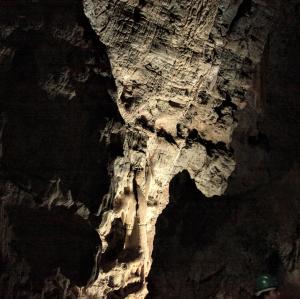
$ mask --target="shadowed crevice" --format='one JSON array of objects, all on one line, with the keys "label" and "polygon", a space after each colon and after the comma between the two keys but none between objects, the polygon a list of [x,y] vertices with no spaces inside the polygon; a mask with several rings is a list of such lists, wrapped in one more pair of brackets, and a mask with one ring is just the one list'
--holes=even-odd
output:
[{"label": "shadowed crevice", "polygon": [[31,209],[23,206],[15,207],[9,209],[9,214],[15,236],[12,242],[12,248],[16,251],[20,258],[24,258],[29,264],[32,270],[32,280],[34,287],[38,288],[42,286],[47,277],[55,274],[58,268],[60,268],[60,272],[77,285],[82,286],[86,285],[91,279],[94,279],[97,272],[97,263],[96,259],[98,251],[101,251],[101,242],[98,233],[80,217],[76,216],[61,208],[57,208],[51,211],[44,209]]}]

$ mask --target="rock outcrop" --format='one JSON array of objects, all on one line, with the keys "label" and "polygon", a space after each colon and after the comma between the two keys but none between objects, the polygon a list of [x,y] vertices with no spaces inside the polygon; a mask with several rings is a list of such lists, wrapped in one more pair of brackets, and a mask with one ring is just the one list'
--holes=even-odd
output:
[{"label": "rock outcrop", "polygon": [[170,203],[158,218],[153,253],[153,262],[148,279],[149,298],[252,298],[255,276],[265,272],[275,274],[280,280],[281,298],[297,299],[300,295],[299,258],[299,178],[299,139],[297,135],[300,129],[298,117],[300,111],[299,100],[299,77],[300,63],[297,57],[300,47],[297,30],[299,26],[299,6],[296,1],[289,1],[282,7],[274,29],[269,36],[259,68],[261,86],[258,101],[249,100],[246,108],[236,113],[238,125],[234,132],[232,143],[236,164],[236,168],[229,180],[228,188],[223,196],[208,200],[197,189],[187,172],[179,173],[170,183]]},{"label": "rock outcrop", "polygon": [[[249,196],[241,200],[237,195],[258,189],[259,182],[268,183],[278,174],[276,170],[266,178],[265,173],[272,172],[267,166],[259,174],[260,162],[270,165],[270,161],[265,159],[269,144],[265,134],[273,134],[271,111],[264,131],[255,126],[265,110],[266,81],[264,64],[269,36],[283,4],[280,0],[195,0],[191,1],[169,0],[63,0],[59,1],[43,0],[22,1],[13,0],[1,3],[0,16],[1,42],[0,46],[1,74],[0,88],[1,100],[1,162],[0,175],[1,249],[0,298],[145,298],[148,293],[147,284],[150,280],[150,298],[207,298],[245,298],[251,297],[250,281],[255,271],[268,269],[265,264],[260,268],[263,257],[252,264],[245,259],[258,258],[253,248],[244,254],[241,265],[249,267],[240,281],[242,291],[233,287],[231,293],[223,286],[242,271],[235,263],[228,269],[229,262],[255,238],[256,225],[251,223],[255,214],[251,202],[259,209],[264,203]],[[181,256],[180,263],[210,263],[206,270],[196,265],[192,270],[191,281],[182,284],[174,270],[175,289],[167,283],[170,273],[161,271],[162,267],[156,259],[151,271],[152,259],[161,258],[172,263],[175,258],[171,250],[159,246],[178,247],[182,240],[188,249]],[[296,275],[298,257],[293,253],[298,247],[290,244],[298,238],[290,236],[287,241],[277,237],[282,259],[294,258],[291,281]],[[244,165],[251,159],[252,146],[256,146],[254,151],[258,159],[251,170]],[[231,184],[220,206],[214,196],[223,196],[234,169]],[[263,188],[258,197],[267,196],[266,202],[272,202],[271,191]],[[297,166],[292,166],[285,171],[293,178],[297,176]],[[194,242],[192,232],[194,225],[203,236]],[[155,281],[155,270],[164,274],[163,280]],[[211,284],[199,291],[198,281]],[[278,150],[273,161],[279,161],[282,151]],[[253,140],[248,145],[243,142],[244,135]],[[274,213],[276,220],[281,215],[279,207]],[[237,246],[233,252],[228,239]],[[286,181],[281,178],[276,181],[283,186]],[[297,209],[294,197],[289,202]],[[236,218],[237,211],[246,219]],[[296,223],[292,221],[286,227],[292,228]],[[170,231],[174,236],[168,244]],[[287,16],[293,12],[285,8]],[[186,288],[186,294],[177,291]],[[168,219],[169,214],[178,221]]]},{"label": "rock outcrop", "polygon": [[115,196],[112,210],[107,212],[100,228],[104,243],[112,222],[120,217],[126,228],[125,247],[124,255],[130,256],[130,260],[125,262],[121,259],[108,271],[99,276],[99,280],[88,291],[94,294],[99,294],[100,285],[103,293],[125,294],[124,297],[144,298],[147,291],[145,281],[151,266],[152,245],[155,233],[155,226],[157,218],[168,203],[168,194],[170,179],[183,170],[187,170],[199,190],[207,197],[224,194],[227,184],[227,180],[235,166],[230,145],[233,131],[237,124],[233,113],[244,107],[248,99],[259,97],[259,86],[253,87],[253,78],[261,58],[276,8],[276,1],[271,6],[261,1],[164,1],[125,1],[85,0],[84,4],[85,12],[100,40],[106,46],[117,88],[116,101],[126,125],[125,136],[124,156],[116,161],[113,180]]}]

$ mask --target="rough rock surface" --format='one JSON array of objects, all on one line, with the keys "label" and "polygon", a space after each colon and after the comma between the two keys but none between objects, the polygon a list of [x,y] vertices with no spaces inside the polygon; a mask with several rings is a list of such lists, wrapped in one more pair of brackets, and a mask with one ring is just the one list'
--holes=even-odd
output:
[{"label": "rough rock surface", "polygon": [[268,272],[278,276],[282,285],[280,298],[295,299],[300,297],[299,254],[299,188],[300,184],[299,151],[299,140],[298,135],[300,130],[299,79],[300,61],[298,54],[300,50],[299,35],[299,1],[288,1],[288,5],[281,6],[281,15],[269,37],[259,69],[260,79],[254,81],[261,84],[259,101],[249,101],[245,109],[237,113],[238,125],[233,135],[232,145],[237,166],[229,181],[229,185],[224,196],[207,201],[197,188],[186,172],[177,175],[172,181],[170,187],[170,203],[158,218],[153,254],[153,263],[148,280],[149,298],[252,298],[254,280],[257,273]]},{"label": "rough rock surface", "polygon": [[[82,0],[11,0],[0,3],[0,62],[1,135],[0,202],[1,223],[0,298],[146,298],[149,280],[149,298],[251,298],[251,282],[256,271],[271,270],[277,273],[280,269],[292,286],[298,276],[299,252],[297,181],[299,174],[296,143],[297,125],[290,135],[291,125],[284,122],[297,119],[297,109],[287,109],[285,115],[292,112],[292,117],[276,122],[280,114],[280,92],[284,90],[281,79],[289,80],[290,61],[283,59],[280,66],[273,62],[283,55],[286,48],[272,52],[268,37],[280,8],[283,20],[300,12],[296,0],[290,0],[290,9],[282,1],[252,0],[189,1],[169,0]],[[281,44],[286,35],[291,42],[297,23],[294,16],[288,29],[271,40],[273,47]],[[276,206],[270,215],[255,222],[257,211],[268,211],[267,205],[275,202]],[[237,159],[237,165],[226,195],[219,200],[206,198],[224,194]],[[279,129],[286,138],[280,140],[288,144],[287,152],[275,136]],[[294,94],[283,92],[292,108],[296,105]],[[281,74],[270,79],[276,87],[270,86],[263,74],[268,73]],[[271,225],[271,229],[256,235],[259,225]],[[284,190],[289,190],[290,197],[283,208]],[[283,228],[279,225],[281,216],[290,219]],[[263,63],[268,57],[271,62],[266,73]],[[274,106],[268,104],[268,98],[277,98]],[[268,138],[274,139],[270,156]],[[287,164],[284,156],[290,153],[290,147],[293,151]],[[148,280],[153,252],[154,263]],[[297,81],[293,81],[290,89],[297,88]],[[235,288],[238,275],[241,288]],[[274,199],[274,188],[281,191]],[[279,168],[272,168],[272,163],[278,163]],[[260,121],[265,112],[265,121]],[[198,239],[193,233],[202,235]]]},{"label": "rough rock surface", "polygon": [[[104,45],[99,42],[83,12],[82,2],[70,0],[56,1],[1,1],[0,16],[1,40],[0,49],[1,71],[0,75],[1,123],[1,169],[0,173],[1,215],[1,255],[0,298],[61,298],[72,285],[84,286],[97,277],[101,247],[101,241],[96,229],[101,219],[99,211],[108,194],[111,175],[110,167],[117,156],[123,154],[122,141],[117,128],[122,126],[123,122],[112,96],[116,89]],[[109,141],[104,133],[110,129]]]},{"label": "rough rock surface", "polygon": [[[107,213],[107,217],[101,226],[101,235],[107,235],[111,222],[120,217],[116,210],[120,211],[126,230],[125,248],[135,251],[129,262],[118,261],[110,271],[102,275],[89,290],[92,294],[99,294],[98,285],[102,287],[103,292],[118,294],[125,297],[134,291],[134,298],[144,298],[146,292],[144,280],[147,276],[151,265],[152,244],[155,233],[155,224],[158,216],[168,203],[168,192],[170,180],[182,170],[187,170],[199,190],[207,197],[224,194],[227,184],[227,180],[235,165],[230,144],[236,123],[234,111],[244,108],[248,99],[257,97],[260,90],[253,90],[253,76],[255,69],[261,58],[276,8],[276,1],[269,5],[261,1],[124,1],[84,0],[85,12],[100,40],[106,45],[117,87],[116,101],[120,112],[127,126],[126,136],[137,134],[142,141],[138,149],[127,136],[124,157],[119,159],[115,169],[118,180],[114,186],[116,196],[113,211]],[[127,267],[121,277],[115,278],[122,267]],[[124,212],[124,206],[128,212]]]}]

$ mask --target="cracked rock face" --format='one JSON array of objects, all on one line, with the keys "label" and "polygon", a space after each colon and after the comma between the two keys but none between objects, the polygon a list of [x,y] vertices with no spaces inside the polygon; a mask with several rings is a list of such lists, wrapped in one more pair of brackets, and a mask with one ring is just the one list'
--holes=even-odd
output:
[{"label": "cracked rock face", "polygon": [[[219,298],[226,298],[221,277],[227,271],[217,247],[226,244],[226,253],[234,255],[225,239],[221,239],[222,231],[210,236],[206,234],[194,244],[190,234],[183,236],[184,227],[193,228],[199,218],[203,219],[197,231],[201,232],[214,216],[218,219],[210,230],[224,224],[224,235],[235,240],[231,219],[231,205],[181,203],[184,195],[204,201],[211,197],[223,195],[236,164],[232,143],[234,129],[242,124],[237,136],[248,135],[264,149],[268,146],[263,133],[258,134],[252,123],[264,109],[263,100],[262,60],[270,31],[274,24],[280,1],[254,0],[189,1],[127,0],[72,0],[52,1],[48,0],[24,1],[14,0],[0,4],[1,113],[1,170],[0,174],[1,216],[1,256],[0,297],[9,298],[146,298],[148,280],[151,290],[148,297],[160,298],[155,288],[164,288],[164,298],[211,297],[210,287],[195,293],[194,289],[177,284],[188,291],[184,294],[169,292],[168,283],[160,285],[153,278],[160,267],[156,260],[149,279],[152,257],[165,256],[157,248],[153,249],[157,220],[171,199],[170,211],[181,223],[168,222],[175,228],[174,234],[193,249],[196,243],[198,249],[191,260],[212,261],[207,274],[195,267],[196,282],[213,276]],[[249,176],[256,188],[255,172],[244,170],[239,163],[227,197],[252,189],[242,185]],[[238,138],[233,143],[238,148],[236,157],[245,163],[251,158],[251,150]],[[207,247],[215,237],[219,240],[212,251],[218,256],[214,260]],[[289,239],[282,251],[286,257],[294,248]],[[242,295],[231,298],[249,298],[251,286],[247,284]],[[158,226],[158,243],[169,231]],[[256,213],[246,212],[247,203],[239,209],[250,219]],[[258,268],[254,266],[245,277],[249,279]],[[246,122],[241,116],[247,104],[254,110],[246,108]],[[241,271],[233,266],[229,271],[234,275]],[[256,148],[256,152],[263,162],[264,154]],[[189,189],[181,188],[181,177]],[[176,183],[182,195],[176,195]],[[185,252],[180,262],[185,263]],[[175,236],[173,244],[179,244]]]},{"label": "cracked rock face", "polygon": [[[112,222],[121,217],[126,228],[125,249],[131,250],[133,255],[129,262],[119,261],[88,290],[93,294],[99,294],[98,286],[103,288],[103,295],[106,292],[134,298],[144,298],[146,292],[145,281],[151,266],[152,243],[155,233],[155,224],[158,216],[168,203],[168,189],[171,178],[183,170],[187,170],[199,190],[207,197],[224,194],[227,184],[227,180],[235,166],[230,145],[233,131],[237,124],[233,114],[237,110],[242,109],[249,98],[255,98],[259,91],[252,88],[255,68],[261,58],[276,6],[276,1],[271,6],[262,1],[151,1],[122,1],[84,0],[85,13],[99,38],[106,46],[117,88],[116,100],[120,112],[126,124],[124,157],[117,160],[115,166],[114,188],[116,196],[113,202],[113,211],[108,212],[100,227],[101,235],[107,235]],[[112,283],[108,285],[109,277],[113,278]],[[116,279],[116,271],[122,274]],[[122,273],[121,267],[127,268]],[[128,286],[132,287],[129,293]]]}]

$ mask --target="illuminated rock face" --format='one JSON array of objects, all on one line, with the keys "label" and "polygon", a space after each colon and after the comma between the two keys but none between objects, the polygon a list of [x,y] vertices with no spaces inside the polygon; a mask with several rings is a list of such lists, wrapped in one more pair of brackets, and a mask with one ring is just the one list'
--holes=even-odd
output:
[{"label": "illuminated rock face", "polygon": [[[1,40],[0,57],[3,68],[1,75],[2,135],[1,178],[1,256],[0,297],[7,298],[107,298],[145,298],[147,294],[147,278],[150,272],[157,219],[175,196],[174,182],[182,176],[192,178],[191,188],[180,197],[195,197],[204,203],[207,197],[221,196],[225,191],[236,163],[231,146],[233,132],[239,125],[235,117],[248,103],[253,109],[246,122],[240,116],[240,134],[248,134],[248,129],[263,109],[262,92],[261,59],[277,8],[277,1],[249,0],[158,1],[153,0],[127,1],[89,0],[79,1],[63,0],[58,2],[42,0],[29,2],[12,1],[0,10]],[[215,226],[224,224],[224,232],[236,222],[225,222],[226,216],[234,218],[224,200],[221,209],[208,209],[212,216],[205,215],[206,210],[192,213],[192,219],[203,218],[201,229],[214,215],[221,220]],[[249,191],[243,184],[248,177],[257,186],[256,174],[241,171],[241,165],[237,165],[237,173],[243,179],[234,181],[235,186],[230,194]],[[201,274],[196,266],[192,275],[204,278],[223,269],[218,267],[222,254],[216,250],[217,258],[207,272]],[[181,222],[170,222],[180,230],[199,225],[179,217],[191,215],[176,209],[175,214]],[[241,142],[237,156],[244,163],[251,154],[251,149]],[[293,249],[291,239],[282,241],[282,255],[285,259]],[[194,258],[206,262],[205,248],[196,252]],[[209,287],[199,294],[201,298],[209,298]],[[225,298],[224,289],[218,285],[218,298]],[[192,298],[193,288],[181,296]],[[220,237],[217,244],[232,244]],[[166,285],[162,285],[165,289],[164,296],[171,295]],[[235,252],[228,251],[228,257],[235,257]],[[247,215],[247,203],[241,210]],[[152,270],[150,282],[153,289],[153,274]],[[189,245],[189,234],[184,239]],[[161,268],[155,263],[154,271]],[[250,223],[254,214],[249,213]]]},{"label": "illuminated rock face", "polygon": [[235,164],[230,146],[233,131],[237,124],[233,114],[236,110],[243,109],[248,99],[258,97],[259,90],[253,88],[254,73],[261,58],[276,6],[275,1],[272,6],[260,1],[143,1],[124,1],[84,0],[85,13],[101,42],[105,43],[117,87],[116,100],[120,112],[126,124],[125,129],[124,157],[115,160],[112,186],[115,196],[112,200],[112,210],[105,213],[99,231],[105,247],[105,239],[111,228],[111,223],[120,218],[126,229],[124,249],[115,265],[105,271],[87,291],[91,294],[124,294],[131,298],[144,298],[147,292],[145,280],[151,267],[151,256],[157,218],[168,203],[169,196],[168,192],[170,180],[179,172],[187,170],[199,190],[207,197],[224,194],[227,184],[227,180],[234,169]]}]

